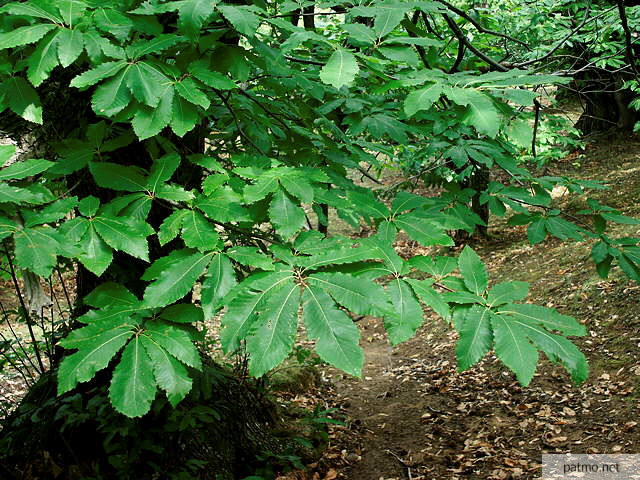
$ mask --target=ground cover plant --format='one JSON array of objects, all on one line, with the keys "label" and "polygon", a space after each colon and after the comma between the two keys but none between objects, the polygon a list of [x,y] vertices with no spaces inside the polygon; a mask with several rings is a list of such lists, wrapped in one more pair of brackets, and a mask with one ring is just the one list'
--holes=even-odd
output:
[{"label": "ground cover plant", "polygon": [[[381,318],[391,345],[409,340],[424,321],[424,307],[435,312],[460,335],[455,348],[458,370],[467,370],[492,351],[523,386],[530,384],[541,355],[562,366],[577,385],[589,377],[585,356],[569,338],[586,334],[584,324],[551,308],[527,302],[528,284],[517,280],[490,281],[485,265],[470,244],[451,256],[446,249],[485,232],[491,214],[525,227],[532,245],[553,237],[566,241],[592,241],[592,258],[602,278],[616,265],[633,280],[640,280],[638,238],[607,234],[611,224],[636,225],[638,221],[590,196],[606,187],[597,181],[536,173],[535,149],[541,114],[540,85],[563,87],[581,80],[570,72],[524,70],[550,57],[566,40],[521,63],[493,59],[498,44],[507,42],[527,51],[526,41],[543,42],[493,30],[458,5],[440,1],[349,3],[278,2],[226,3],[199,0],[126,2],[65,0],[55,1],[2,2],[0,30],[0,128],[15,144],[0,147],[0,221],[5,270],[19,296],[16,312],[27,323],[41,379],[5,426],[5,456],[12,476],[29,464],[19,446],[41,418],[35,451],[47,451],[60,428],[73,430],[77,439],[97,428],[107,458],[74,462],[82,475],[152,476],[173,461],[171,474],[242,479],[261,458],[286,458],[292,443],[274,436],[263,398],[243,376],[231,374],[205,352],[205,323],[220,317],[220,347],[224,353],[245,355],[249,376],[261,379],[294,353],[298,333],[310,340],[317,358],[353,376],[361,376],[364,358],[356,319],[366,316]],[[39,342],[33,328],[42,317],[22,295],[24,286],[64,275],[75,278],[75,303]],[[578,212],[556,208],[551,193],[556,188],[586,199]],[[393,247],[397,239],[407,237],[428,250],[405,259]],[[626,39],[635,19],[621,3],[614,21],[624,19],[619,35]],[[181,451],[166,458],[153,442],[157,432],[172,432],[163,448]],[[633,44],[619,40],[619,53],[634,74]],[[360,236],[336,234],[330,227],[337,221],[347,223]],[[379,179],[387,171],[401,172],[401,181],[388,186]],[[435,195],[413,193],[417,185],[436,187]],[[89,451],[75,444],[53,457]],[[638,80],[616,71],[632,92]],[[183,446],[195,423],[200,436]],[[207,445],[211,430],[224,440]],[[523,23],[531,12],[511,12]]]}]

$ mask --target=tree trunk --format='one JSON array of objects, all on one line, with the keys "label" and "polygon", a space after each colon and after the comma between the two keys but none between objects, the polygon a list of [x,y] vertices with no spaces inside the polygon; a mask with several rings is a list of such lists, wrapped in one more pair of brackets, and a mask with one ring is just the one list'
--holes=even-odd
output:
[{"label": "tree trunk", "polygon": [[[490,181],[490,169],[483,165],[478,165],[476,169],[470,176],[460,183],[460,188],[472,188],[475,192],[470,203],[470,210],[481,218],[485,225],[476,225],[475,234],[479,237],[486,238],[488,233],[489,209],[487,203],[481,205],[480,200],[481,193],[487,189]],[[474,235],[464,230],[457,230],[454,235],[454,241],[458,244],[467,243]]]},{"label": "tree trunk", "polygon": [[596,72],[587,70],[576,77],[574,83],[584,110],[575,126],[585,135],[614,129],[619,130],[632,130],[636,122],[640,121],[640,113],[628,107],[634,96],[633,92],[622,88],[625,79],[621,75],[600,71]]}]

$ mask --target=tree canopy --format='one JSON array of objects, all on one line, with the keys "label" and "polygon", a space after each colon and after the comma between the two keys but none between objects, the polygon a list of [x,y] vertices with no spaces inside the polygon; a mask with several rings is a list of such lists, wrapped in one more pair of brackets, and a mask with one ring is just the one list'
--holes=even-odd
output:
[{"label": "tree canopy", "polygon": [[[437,0],[314,3],[289,1],[232,3],[210,1],[31,0],[2,3],[0,26],[0,109],[5,110],[2,128],[21,146],[36,145],[37,158],[21,159],[0,170],[0,233],[11,264],[47,278],[63,263],[71,262],[97,280],[58,343],[68,351],[58,366],[58,393],[66,393],[111,365],[109,396],[116,410],[132,418],[147,414],[159,390],[175,406],[191,391],[193,372],[200,369],[201,322],[221,314],[221,346],[226,353],[247,349],[250,373],[258,378],[278,365],[291,353],[301,324],[320,358],[352,375],[361,375],[363,355],[352,314],[382,317],[392,345],[409,339],[423,323],[423,307],[431,309],[460,333],[456,353],[460,370],[471,367],[492,350],[524,386],[532,380],[541,353],[563,366],[577,383],[589,375],[585,357],[566,337],[586,334],[583,324],[550,308],[526,303],[528,284],[521,282],[490,283],[485,265],[469,245],[453,257],[443,248],[454,246],[451,231],[472,231],[487,223],[473,203],[514,224],[526,225],[531,244],[553,237],[568,241],[593,240],[592,257],[602,277],[616,264],[633,280],[640,280],[638,238],[610,238],[606,228],[609,223],[639,223],[592,199],[588,208],[572,216],[554,207],[550,191],[560,186],[579,196],[603,184],[535,174],[535,165],[527,161],[538,123],[530,116],[544,85],[567,85],[570,81],[555,55],[579,39],[565,16],[575,2],[546,2],[565,20],[551,23],[530,13],[534,6],[487,2],[483,8]],[[392,247],[399,234],[430,248],[429,255],[402,258]],[[358,239],[326,230],[336,222],[371,227],[373,234]],[[635,69],[624,30],[612,29],[618,60]],[[379,172],[404,171],[410,179],[389,187],[378,184]],[[619,11],[593,1],[597,14],[585,14],[581,27]],[[438,186],[437,195],[412,194],[413,181]],[[488,170],[500,172],[478,189],[470,181]],[[545,71],[524,70],[544,56],[553,61]],[[1,146],[0,162],[6,164],[15,154],[15,146]],[[593,65],[619,65],[596,50]],[[514,51],[505,59],[498,58],[503,45]],[[581,28],[585,41],[598,31]],[[193,301],[194,286],[200,285],[200,300]]]}]

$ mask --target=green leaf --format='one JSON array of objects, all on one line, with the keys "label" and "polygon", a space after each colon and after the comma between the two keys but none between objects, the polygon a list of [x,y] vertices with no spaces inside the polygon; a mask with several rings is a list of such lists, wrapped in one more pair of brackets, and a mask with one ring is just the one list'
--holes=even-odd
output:
[{"label": "green leaf", "polygon": [[469,107],[467,113],[464,119],[465,122],[475,127],[478,132],[493,138],[497,135],[500,125],[500,117],[490,97],[483,93],[472,88],[462,88],[454,87],[446,91],[447,96],[455,103]]},{"label": "green leaf", "polygon": [[193,76],[207,86],[221,90],[228,90],[236,88],[237,86],[234,81],[225,75],[214,70],[210,67],[208,63],[202,60],[198,60],[189,65],[188,70]]},{"label": "green leaf", "polygon": [[[444,292],[444,300],[450,303],[463,304],[478,304],[482,305],[485,303],[484,298],[469,292],[463,291],[455,291],[453,292]],[[449,283],[443,280],[443,284],[448,287],[451,288],[455,287],[455,285],[447,284]],[[444,280],[453,280],[460,281],[461,279],[457,277],[450,277]],[[465,281],[461,281],[462,285],[460,286],[465,289],[464,282]]]},{"label": "green leaf", "polygon": [[275,176],[269,176],[263,175],[258,178],[254,184],[247,184],[244,189],[243,196],[246,203],[254,203],[263,199],[274,192],[278,191],[278,178]]},{"label": "green leaf", "polygon": [[71,197],[58,200],[46,206],[42,209],[38,211],[32,210],[23,210],[21,213],[26,227],[31,227],[46,223],[53,223],[65,217],[77,204],[77,197]]},{"label": "green leaf", "polygon": [[148,246],[146,237],[154,232],[145,222],[137,221],[129,217],[116,217],[100,216],[93,219],[92,223],[101,238],[110,246],[116,250],[125,252],[134,257],[148,261]]},{"label": "green leaf", "polygon": [[465,246],[459,257],[458,262],[459,270],[462,275],[464,282],[468,289],[478,295],[482,295],[486,289],[488,284],[488,274],[485,266],[480,258],[471,247]]},{"label": "green leaf", "polygon": [[189,210],[175,210],[172,214],[165,218],[159,229],[157,235],[161,246],[164,245],[177,237],[180,231],[181,226],[184,219],[189,213]]},{"label": "green leaf", "polygon": [[13,15],[26,16],[45,19],[51,22],[60,24],[63,23],[63,19],[45,2],[41,2],[41,5],[35,5],[34,2],[14,2],[3,5],[1,12],[3,13],[7,12]]},{"label": "green leaf", "polygon": [[60,30],[55,32],[50,32],[46,37],[41,40],[33,53],[29,57],[27,63],[28,65],[27,76],[32,85],[36,87],[46,80],[52,71],[59,64],[58,55],[59,34],[62,32]]},{"label": "green leaf", "polygon": [[188,77],[185,78],[175,84],[176,92],[183,98],[193,104],[201,107],[206,110],[208,109],[211,103],[206,94],[199,89],[195,81]]},{"label": "green leaf", "polygon": [[205,216],[199,212],[191,209],[184,217],[182,221],[182,225],[181,236],[184,242],[187,247],[196,248],[201,251],[213,250],[218,247],[219,236],[213,224],[208,221]]},{"label": "green leaf", "polygon": [[57,263],[57,255],[60,249],[59,239],[55,230],[50,227],[44,226],[43,227],[27,228],[17,230],[14,236],[16,263],[23,268],[27,269],[38,275],[46,278],[50,276]]},{"label": "green leaf", "polygon": [[403,19],[407,8],[401,4],[390,4],[386,5],[381,5],[376,7],[380,11],[375,15],[374,26],[373,28],[379,39],[383,37],[395,29],[395,28]]},{"label": "green leaf", "polygon": [[113,406],[117,411],[130,418],[141,417],[149,411],[157,390],[151,360],[142,344],[141,337],[137,336],[125,347],[120,361],[114,371],[109,390],[109,397]]},{"label": "green leaf", "polygon": [[[233,298],[228,300],[227,310],[222,319],[222,327],[220,335],[221,344],[225,353],[233,352],[239,348],[240,341],[246,337],[255,321],[258,310],[269,295],[273,293],[293,277],[290,271],[273,272],[254,274],[237,287],[239,291]],[[229,292],[230,296],[236,289]]]},{"label": "green leaf", "polygon": [[216,2],[211,0],[188,0],[181,2],[178,8],[179,13],[178,22],[178,28],[187,35],[193,38],[196,38],[200,31],[204,23],[213,13]]},{"label": "green leaf", "polygon": [[205,271],[213,255],[209,254],[194,253],[171,264],[160,274],[157,280],[152,283],[146,288],[143,301],[145,306],[152,307],[158,307],[170,304],[180,299],[192,290],[196,282]]},{"label": "green leaf", "polygon": [[75,77],[71,81],[70,86],[78,88],[84,88],[95,84],[107,78],[109,78],[115,75],[123,69],[127,64],[124,60],[118,60],[120,61],[107,62],[100,64],[95,68],[87,71]]},{"label": "green leaf", "polygon": [[13,234],[17,229],[17,225],[14,221],[7,218],[3,216],[0,216],[0,240],[3,240]]},{"label": "green leaf", "polygon": [[440,245],[449,246],[454,245],[453,239],[446,234],[444,228],[436,224],[411,213],[407,213],[397,217],[392,221],[397,227],[405,231],[409,237],[424,246],[429,246]]},{"label": "green leaf", "polygon": [[339,47],[330,57],[328,61],[320,71],[320,78],[323,83],[331,85],[336,88],[340,88],[353,82],[359,70],[359,67],[353,54],[349,51]]},{"label": "green leaf", "polygon": [[[80,242],[89,227],[89,223],[84,217],[75,217],[64,222],[58,227],[58,231],[64,241],[76,245]],[[80,249],[78,255],[82,254],[82,249]]]},{"label": "green leaf", "polygon": [[149,321],[146,325],[145,335],[164,349],[179,361],[193,368],[200,370],[202,366],[200,355],[197,349],[192,342],[189,333],[181,327],[163,322],[153,321]]},{"label": "green leaf", "polygon": [[134,25],[131,19],[113,8],[100,8],[95,10],[93,19],[96,26],[105,33],[113,35],[122,42],[128,37],[130,32]]},{"label": "green leaf", "polygon": [[65,68],[71,65],[80,55],[84,49],[84,43],[83,34],[81,31],[74,29],[61,29],[57,36],[58,40],[58,48],[57,52],[60,65]]},{"label": "green leaf", "polygon": [[242,246],[238,247],[234,247],[226,252],[229,257],[239,263],[249,266],[264,270],[273,270],[274,268],[273,262],[271,258],[263,253],[255,247],[245,247]]},{"label": "green leaf", "polygon": [[173,46],[184,38],[174,34],[161,34],[149,40],[141,40],[128,47],[127,52],[134,60],[152,53],[156,55],[159,53],[164,51]]},{"label": "green leaf", "polygon": [[107,162],[89,162],[89,168],[98,186],[120,191],[145,191],[146,180],[140,170],[140,169],[134,166],[123,166],[118,164]]},{"label": "green leaf", "polygon": [[415,45],[425,47],[438,47],[443,45],[442,41],[437,40],[433,38],[423,37],[399,36],[393,36],[384,40],[381,45],[395,44],[410,45]]},{"label": "green leaf", "polygon": [[390,214],[389,209],[381,202],[375,198],[373,192],[369,191],[365,193],[352,190],[348,192],[348,198],[360,212],[375,219],[382,218],[387,218]]},{"label": "green leaf", "polygon": [[581,233],[581,229],[574,224],[563,219],[558,216],[551,216],[546,221],[546,230],[552,235],[563,240],[572,239],[579,241],[583,239],[583,234]]},{"label": "green leaf", "polygon": [[287,240],[302,228],[306,220],[304,210],[293,202],[290,197],[283,189],[279,189],[273,196],[269,210],[269,216],[278,234]]},{"label": "green leaf", "polygon": [[165,308],[159,316],[159,318],[176,323],[197,323],[204,320],[203,310],[199,307],[190,303],[182,303],[169,306],[170,307]]},{"label": "green leaf", "polygon": [[298,175],[284,176],[279,179],[280,183],[289,194],[297,198],[304,203],[312,203],[314,198],[314,187],[307,181],[302,172]]},{"label": "green leaf", "polygon": [[255,377],[260,377],[281,363],[291,351],[295,340],[298,322],[298,312],[300,301],[300,287],[290,280],[267,299],[258,319],[260,325],[252,336],[247,338],[247,350],[250,354],[249,361],[249,372]]},{"label": "green leaf", "polygon": [[202,190],[205,195],[210,195],[221,186],[229,180],[229,175],[225,173],[221,174],[211,174],[206,176],[202,183]]},{"label": "green leaf", "polygon": [[507,131],[508,138],[518,145],[527,149],[531,148],[533,137],[533,129],[525,119],[515,119],[509,123]]},{"label": "green leaf", "polygon": [[[82,343],[79,351],[71,355],[64,357],[58,370],[58,394],[60,395],[71,390],[80,382],[91,380],[98,371],[106,367],[112,359],[121,349],[133,334],[131,325],[119,321],[113,322],[111,326],[98,334],[93,335]],[[88,326],[73,332],[88,329],[92,333],[97,331]]]},{"label": "green leaf", "polygon": [[429,86],[419,90],[417,90],[409,94],[405,100],[404,105],[404,110],[407,116],[412,116],[419,111],[425,110],[429,110],[432,106],[441,96],[443,89],[442,85],[439,83],[434,83]]},{"label": "green leaf", "polygon": [[133,95],[139,102],[152,107],[157,107],[163,94],[167,84],[169,83],[169,79],[152,66],[145,62],[139,62],[130,65],[126,72],[126,84]]},{"label": "green leaf", "polygon": [[139,300],[125,287],[114,282],[107,282],[96,287],[93,291],[83,298],[83,303],[91,306],[95,308],[127,307],[131,307],[138,304]]},{"label": "green leaf", "polygon": [[175,202],[185,202],[193,200],[195,197],[194,193],[174,184],[161,184],[157,189],[155,193],[158,198]]},{"label": "green leaf", "polygon": [[349,34],[350,38],[367,45],[373,45],[378,39],[374,31],[369,27],[360,23],[347,23],[339,26]]},{"label": "green leaf", "polygon": [[191,249],[180,249],[176,250],[172,250],[169,254],[154,261],[152,265],[148,267],[142,276],[141,279],[145,281],[149,281],[156,280],[168,267],[181,260],[184,259],[194,253]]},{"label": "green leaf", "polygon": [[156,135],[162,131],[170,123],[173,114],[172,110],[173,102],[174,90],[172,85],[167,84],[157,89],[160,91],[160,100],[158,106],[154,108],[143,106],[138,109],[132,121],[132,125],[136,134],[141,141]]},{"label": "green leaf", "polygon": [[218,254],[213,257],[208,270],[202,283],[201,292],[201,303],[206,319],[211,319],[221,305],[221,301],[230,290],[237,285],[235,271],[230,261],[226,255],[222,254]]},{"label": "green leaf", "polygon": [[192,387],[192,381],[185,367],[172,356],[163,348],[148,337],[143,335],[140,340],[151,362],[156,384],[165,391],[170,404],[174,407],[189,394]]},{"label": "green leaf", "polygon": [[539,325],[549,330],[556,330],[565,335],[584,336],[587,332],[586,328],[572,317],[561,314],[554,309],[532,304],[509,304],[499,308],[499,313],[503,315],[507,315],[524,323]]},{"label": "green leaf", "polygon": [[422,301],[445,320],[450,321],[451,317],[449,306],[443,299],[442,295],[437,293],[431,286],[433,282],[430,280],[424,280],[406,279],[406,282],[410,284],[418,298]]},{"label": "green leaf", "polygon": [[493,306],[500,305],[516,301],[523,300],[528,295],[529,285],[527,282],[515,281],[508,281],[510,282],[497,283],[489,292],[487,298],[487,302]]},{"label": "green leaf", "polygon": [[65,23],[71,27],[73,27],[75,23],[81,20],[85,14],[87,5],[83,0],[57,0],[56,5],[58,10]]},{"label": "green leaf", "polygon": [[179,96],[174,95],[173,102],[173,113],[169,124],[174,133],[178,136],[181,137],[194,128],[199,119],[198,113],[194,105],[188,102]]},{"label": "green leaf", "polygon": [[526,331],[528,336],[540,350],[542,350],[549,359],[554,362],[560,362],[570,373],[573,381],[577,383],[582,383],[588,378],[589,368],[584,354],[571,342],[562,336],[550,334],[541,327],[529,324],[521,323],[520,326]]},{"label": "green leaf", "polygon": [[546,229],[546,219],[540,218],[530,224],[527,229],[527,233],[528,239],[531,244],[536,244],[541,242],[545,239],[547,234]]},{"label": "green leaf", "polygon": [[354,376],[360,376],[365,355],[359,345],[360,333],[353,321],[341,310],[337,307],[329,295],[320,289],[308,286],[303,293],[304,312],[303,316],[309,338],[316,341],[316,351],[322,360]]},{"label": "green leaf", "polygon": [[28,203],[36,205],[46,203],[53,200],[53,196],[49,190],[38,184],[32,184],[26,188],[22,188],[14,187],[6,183],[0,183],[0,203],[9,203],[13,204]]},{"label": "green leaf", "polygon": [[451,273],[458,268],[458,263],[455,257],[438,256],[433,258],[425,256],[414,256],[407,262],[410,266],[429,274],[437,278],[441,278]]},{"label": "green leaf", "polygon": [[489,309],[475,305],[466,313],[459,330],[460,337],[456,346],[456,353],[459,371],[463,371],[475,364],[488,353],[492,343],[492,334],[490,326],[490,320],[493,315]]},{"label": "green leaf", "polygon": [[208,217],[221,223],[246,221],[250,219],[248,210],[241,205],[241,197],[229,187],[225,186],[218,189],[209,196],[199,196],[194,205],[205,213]]},{"label": "green leaf", "polygon": [[388,289],[395,312],[385,315],[384,320],[385,328],[388,333],[390,341],[394,345],[407,340],[413,336],[418,328],[422,325],[424,318],[424,314],[422,309],[412,290],[407,283],[398,278],[394,278],[388,285]]},{"label": "green leaf", "polygon": [[8,163],[15,155],[17,150],[15,145],[11,144],[5,145],[0,145],[0,165],[4,165]]},{"label": "green leaf", "polygon": [[393,305],[389,303],[388,297],[384,289],[379,285],[373,282],[363,280],[344,273],[317,273],[307,277],[307,283],[320,287],[333,297],[335,301],[349,310],[360,315],[368,315],[381,316],[393,310]]},{"label": "green leaf", "polygon": [[89,224],[89,227],[78,245],[82,252],[78,257],[79,261],[89,270],[97,276],[101,276],[113,260],[113,254],[111,249],[99,236],[93,224]]},{"label": "green leaf", "polygon": [[10,109],[16,114],[28,121],[42,125],[42,107],[40,98],[34,88],[30,85],[22,77],[14,76],[4,81],[6,101]]},{"label": "green leaf", "polygon": [[122,70],[114,77],[97,87],[92,97],[92,105],[93,109],[98,115],[111,116],[115,115],[124,109],[130,102],[132,97],[129,89],[126,84],[127,71],[130,67],[128,66]]},{"label": "green leaf", "polygon": [[395,62],[405,63],[412,66],[416,66],[420,63],[420,59],[414,49],[410,46],[382,46],[378,47],[378,51],[386,58]]},{"label": "green leaf", "polygon": [[260,23],[260,18],[251,11],[250,7],[244,6],[218,5],[217,8],[223,15],[233,26],[238,32],[250,37],[254,36]]},{"label": "green leaf", "polygon": [[[505,89],[500,92],[506,99],[517,104],[523,106],[529,106],[533,104],[534,99],[540,95],[540,93],[526,89]],[[529,125],[529,131],[531,128]]]},{"label": "green leaf", "polygon": [[36,42],[57,26],[49,23],[42,23],[40,24],[30,25],[16,28],[4,33],[0,33],[0,50],[3,50],[29,44]]},{"label": "green leaf", "polygon": [[624,224],[635,225],[640,224],[640,219],[635,218],[619,214],[607,212],[600,213],[601,215],[606,220],[618,223]]},{"label": "green leaf", "polygon": [[79,202],[78,209],[81,214],[87,217],[91,217],[95,215],[100,205],[100,200],[94,196],[88,195],[90,196],[85,197]]},{"label": "green leaf", "polygon": [[155,160],[152,166],[149,176],[148,176],[146,185],[151,192],[155,192],[159,185],[160,184],[167,181],[172,177],[179,165],[181,160],[179,154],[175,152],[165,155]]},{"label": "green leaf", "polygon": [[15,162],[8,166],[0,170],[0,180],[12,180],[21,179],[39,174],[45,171],[55,164],[54,163],[43,159],[29,159],[27,160]]},{"label": "green leaf", "polygon": [[491,315],[491,321],[495,344],[495,350],[496,354],[501,361],[515,373],[517,378],[521,385],[525,386],[529,384],[536,370],[538,359],[538,353],[536,349],[530,342],[527,337],[527,331],[520,326],[517,322],[512,322],[500,315]]}]

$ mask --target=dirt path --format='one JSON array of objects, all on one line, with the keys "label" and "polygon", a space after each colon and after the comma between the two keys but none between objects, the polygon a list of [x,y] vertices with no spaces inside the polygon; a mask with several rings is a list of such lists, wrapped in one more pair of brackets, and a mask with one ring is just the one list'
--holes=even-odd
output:
[{"label": "dirt path", "polygon": [[[495,239],[474,246],[488,264],[494,282],[507,278],[531,281],[532,301],[554,307],[588,325],[590,336],[576,342],[588,357],[591,369],[590,379],[579,387],[572,385],[563,369],[545,360],[528,389],[519,387],[513,376],[491,356],[466,373],[456,373],[454,353],[456,336],[437,318],[429,316],[415,338],[392,349],[387,343],[382,325],[375,319],[360,321],[367,364],[361,381],[334,374],[339,403],[352,422],[335,437],[343,453],[334,470],[338,477],[351,480],[430,479],[537,479],[542,453],[640,453],[640,288],[617,273],[605,281],[598,278],[589,259],[589,243],[563,243],[551,240],[535,247],[528,245],[523,228],[494,225]],[[637,216],[638,174],[631,175],[640,165],[640,144],[625,142],[606,144],[591,149],[580,172],[586,178],[606,178],[613,188],[601,194],[602,201]],[[625,233],[638,236],[637,226]],[[579,205],[562,206],[579,209]]]}]

